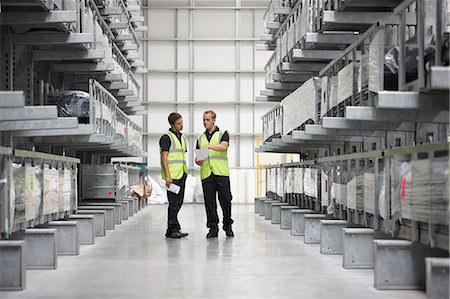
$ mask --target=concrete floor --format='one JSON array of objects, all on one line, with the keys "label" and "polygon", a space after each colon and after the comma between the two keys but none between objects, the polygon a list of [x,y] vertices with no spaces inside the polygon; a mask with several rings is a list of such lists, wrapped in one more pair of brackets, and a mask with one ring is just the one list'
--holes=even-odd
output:
[{"label": "concrete floor", "polygon": [[300,237],[294,237],[284,230],[255,214],[253,205],[233,205],[233,211],[235,238],[227,238],[222,230],[218,239],[206,239],[204,205],[186,205],[182,208],[179,218],[184,231],[189,232],[189,237],[182,239],[164,239],[167,205],[149,206],[117,227],[116,231],[109,231],[106,237],[96,238],[96,245],[82,245],[79,256],[59,256],[57,270],[27,270],[27,290],[16,292],[0,292],[0,298],[66,298],[209,298],[271,298],[275,299],[300,298],[308,299],[330,298],[339,299],[404,298],[413,299],[426,297],[424,291],[378,291],[373,288],[373,270],[346,270],[342,268],[342,256],[320,255],[319,245],[305,245]]}]

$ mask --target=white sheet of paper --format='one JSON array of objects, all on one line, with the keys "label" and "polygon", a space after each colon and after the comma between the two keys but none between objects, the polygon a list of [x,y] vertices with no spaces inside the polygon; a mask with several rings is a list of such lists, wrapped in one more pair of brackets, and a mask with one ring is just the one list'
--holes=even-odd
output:
[{"label": "white sheet of paper", "polygon": [[180,191],[180,186],[176,185],[173,182],[167,189],[167,190],[173,193],[178,194]]},{"label": "white sheet of paper", "polygon": [[208,157],[209,150],[207,148],[203,148],[201,149],[195,149],[195,154],[197,159],[200,160],[206,160]]}]

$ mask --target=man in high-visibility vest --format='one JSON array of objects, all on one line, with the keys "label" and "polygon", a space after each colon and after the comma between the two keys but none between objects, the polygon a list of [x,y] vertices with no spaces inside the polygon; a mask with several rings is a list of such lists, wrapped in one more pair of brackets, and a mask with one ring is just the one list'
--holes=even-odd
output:
[{"label": "man in high-visibility vest", "polygon": [[221,130],[215,125],[216,115],[215,111],[205,111],[203,115],[203,121],[206,131],[198,137],[196,149],[208,148],[208,158],[200,161],[196,156],[195,160],[196,164],[200,166],[200,176],[202,184],[207,218],[207,227],[209,231],[206,238],[214,238],[218,237],[218,229],[219,220],[217,212],[216,193],[218,193],[218,197],[223,213],[223,229],[228,237],[235,237],[232,228],[233,221],[231,217],[231,206],[232,196],[230,188],[230,181],[229,177],[230,173],[228,164],[227,151],[229,144],[229,133],[225,130]]},{"label": "man in high-visibility vest", "polygon": [[183,203],[185,188],[185,184],[188,171],[186,164],[186,153],[187,149],[186,138],[181,132],[183,128],[183,120],[181,114],[173,112],[169,115],[168,120],[171,127],[168,131],[161,136],[160,141],[161,174],[167,188],[168,188],[173,184],[180,187],[179,193],[175,193],[167,190],[167,194],[169,203],[168,212],[168,221],[167,230],[165,236],[171,238],[179,238],[186,237],[189,233],[183,233],[177,217]]}]

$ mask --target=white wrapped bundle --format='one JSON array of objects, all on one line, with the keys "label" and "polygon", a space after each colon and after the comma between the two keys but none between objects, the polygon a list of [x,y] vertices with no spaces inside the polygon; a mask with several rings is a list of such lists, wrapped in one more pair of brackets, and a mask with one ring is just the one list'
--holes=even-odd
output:
[{"label": "white wrapped bundle", "polygon": [[322,77],[321,86],[321,115],[322,117],[325,116],[330,108],[329,97],[328,85],[328,81],[329,81],[327,76],[323,76],[325,77]]},{"label": "white wrapped bundle", "polygon": [[381,84],[382,82],[382,76],[384,76],[384,47],[382,37],[382,32],[380,31],[375,35],[371,41],[369,48],[369,91],[377,93],[385,88]]},{"label": "white wrapped bundle", "polygon": [[375,174],[373,173],[364,173],[364,211],[367,213],[371,214],[375,214]]},{"label": "white wrapped bundle", "polygon": [[344,184],[333,183],[331,187],[331,198],[335,200],[336,204],[342,205],[346,205],[347,203],[346,196],[347,198],[347,192],[346,188],[347,186],[348,185]]},{"label": "white wrapped bundle", "polygon": [[287,46],[288,40],[288,32],[286,32],[282,35],[281,40],[281,60],[282,60],[287,56],[288,50],[288,44]]},{"label": "white wrapped bundle", "polygon": [[316,101],[320,96],[320,78],[311,78],[300,86],[300,87],[282,100],[281,104],[283,107],[283,135],[286,135],[310,120],[314,121],[316,113]]},{"label": "white wrapped bundle", "polygon": [[303,187],[304,173],[304,169],[302,168],[294,168],[294,176],[293,185],[294,193],[297,194],[303,194]]},{"label": "white wrapped bundle", "polygon": [[296,36],[296,26],[294,25],[292,25],[287,33],[287,48],[289,52],[294,48]]},{"label": "white wrapped bundle", "polygon": [[[431,168],[431,164],[429,159],[422,159],[424,160],[411,161],[412,171],[411,177],[412,175],[411,201],[405,203],[410,205],[412,219],[423,222],[428,222],[430,218],[430,188]],[[447,165],[448,168],[448,162]]]},{"label": "white wrapped bundle", "polygon": [[277,189],[276,194],[281,197],[283,196],[283,178],[282,169],[280,168],[276,168],[276,183]]},{"label": "white wrapped bundle", "polygon": [[109,106],[103,103],[101,103],[102,109],[102,114],[103,120],[105,120],[110,124],[114,123],[113,122],[111,107],[110,109]]},{"label": "white wrapped bundle", "polygon": [[329,179],[328,174],[324,171],[322,169],[321,174],[321,205],[324,206],[328,206],[329,204]]},{"label": "white wrapped bundle", "polygon": [[334,77],[330,77],[330,88],[329,101],[330,109],[338,105],[338,77],[336,76],[332,76]]},{"label": "white wrapped bundle", "polygon": [[95,22],[93,13],[91,8],[90,7],[86,7],[83,14],[83,22],[81,30],[82,33],[94,33],[94,24]]},{"label": "white wrapped bundle", "polygon": [[356,209],[356,177],[355,177],[349,181],[346,188],[347,190],[347,207],[351,209]]},{"label": "white wrapped bundle", "polygon": [[25,175],[26,179],[25,186],[25,194],[27,199],[26,206],[26,220],[31,220],[37,217],[39,213],[42,196],[42,189],[41,182],[38,177],[42,171],[39,166],[32,166],[26,163],[25,170]]},{"label": "white wrapped bundle", "polygon": [[270,192],[275,193],[276,193],[276,177],[275,168],[271,168],[270,170],[269,168],[270,178]]},{"label": "white wrapped bundle", "polygon": [[443,156],[432,160],[431,165],[430,190],[430,218],[429,222],[448,226],[449,222],[448,210],[449,202],[449,178],[448,180],[449,171],[448,164],[449,166],[448,157]]},{"label": "white wrapped bundle", "polygon": [[64,199],[65,201],[64,192],[64,171],[62,170],[63,171],[59,171],[58,178],[58,212],[64,212],[64,208],[65,204]]},{"label": "white wrapped bundle", "polygon": [[72,188],[72,179],[71,170],[69,169],[64,169],[63,177],[64,179],[63,189],[64,195],[64,211],[69,211],[71,208]]},{"label": "white wrapped bundle", "polygon": [[268,124],[269,120],[268,121],[268,116],[264,116],[262,121],[263,125],[263,141],[267,141],[268,140],[270,136],[268,128]]},{"label": "white wrapped bundle", "polygon": [[312,22],[308,5],[304,5],[301,12],[300,17],[299,23],[300,23],[299,39],[301,39],[305,36],[307,32],[311,32],[312,30]]},{"label": "white wrapped bundle", "polygon": [[317,169],[306,168],[305,170],[304,177],[304,191],[305,195],[312,197],[317,197]]},{"label": "white wrapped bundle", "polygon": [[285,194],[288,194],[293,193],[293,169],[291,168],[287,168],[286,171],[285,188]]},{"label": "white wrapped bundle", "polygon": [[393,162],[393,168],[392,179],[393,183],[391,187],[391,215],[394,220],[398,219],[403,218],[411,219],[411,213],[410,204],[412,196],[412,178],[411,163],[409,162],[400,161],[395,159]]},{"label": "white wrapped bundle", "polygon": [[[338,104],[344,101],[353,95],[353,76],[355,71],[357,72],[358,88],[357,87],[358,93],[361,89],[361,76],[359,70],[359,66],[360,64],[356,62],[352,62],[343,68],[338,72],[338,94],[337,96]],[[356,64],[356,70],[353,69]]]},{"label": "white wrapped bundle", "polygon": [[283,133],[282,129],[283,125],[283,111],[281,105],[274,113],[274,119],[275,117],[274,124],[274,134],[277,134],[282,135]]},{"label": "white wrapped bundle", "polygon": [[58,212],[59,188],[59,174],[58,170],[54,169],[50,169],[48,165],[45,164],[43,174],[44,178],[43,193],[43,214],[45,215],[54,213]]},{"label": "white wrapped bundle", "polygon": [[111,64],[115,61],[113,59],[112,46],[107,37],[105,35],[104,40],[104,49],[105,55],[104,60],[103,58],[104,63]]},{"label": "white wrapped bundle", "polygon": [[105,40],[103,39],[106,37],[103,33],[103,31],[98,22],[95,22],[94,27],[95,27],[94,31],[95,30],[94,34],[95,34],[96,49],[100,50],[104,49]]}]

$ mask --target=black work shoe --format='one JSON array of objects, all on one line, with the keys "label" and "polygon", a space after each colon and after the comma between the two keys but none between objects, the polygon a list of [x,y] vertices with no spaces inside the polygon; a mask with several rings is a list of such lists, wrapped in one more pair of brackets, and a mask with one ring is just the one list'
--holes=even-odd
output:
[{"label": "black work shoe", "polygon": [[218,236],[218,228],[211,228],[206,236],[206,238],[217,238]]},{"label": "black work shoe", "polygon": [[172,238],[182,238],[188,236],[188,233],[183,233],[179,231],[173,231],[170,235],[169,237]]},{"label": "black work shoe", "polygon": [[225,232],[227,237],[234,237],[234,233],[232,229],[230,228],[228,229],[226,229]]}]

